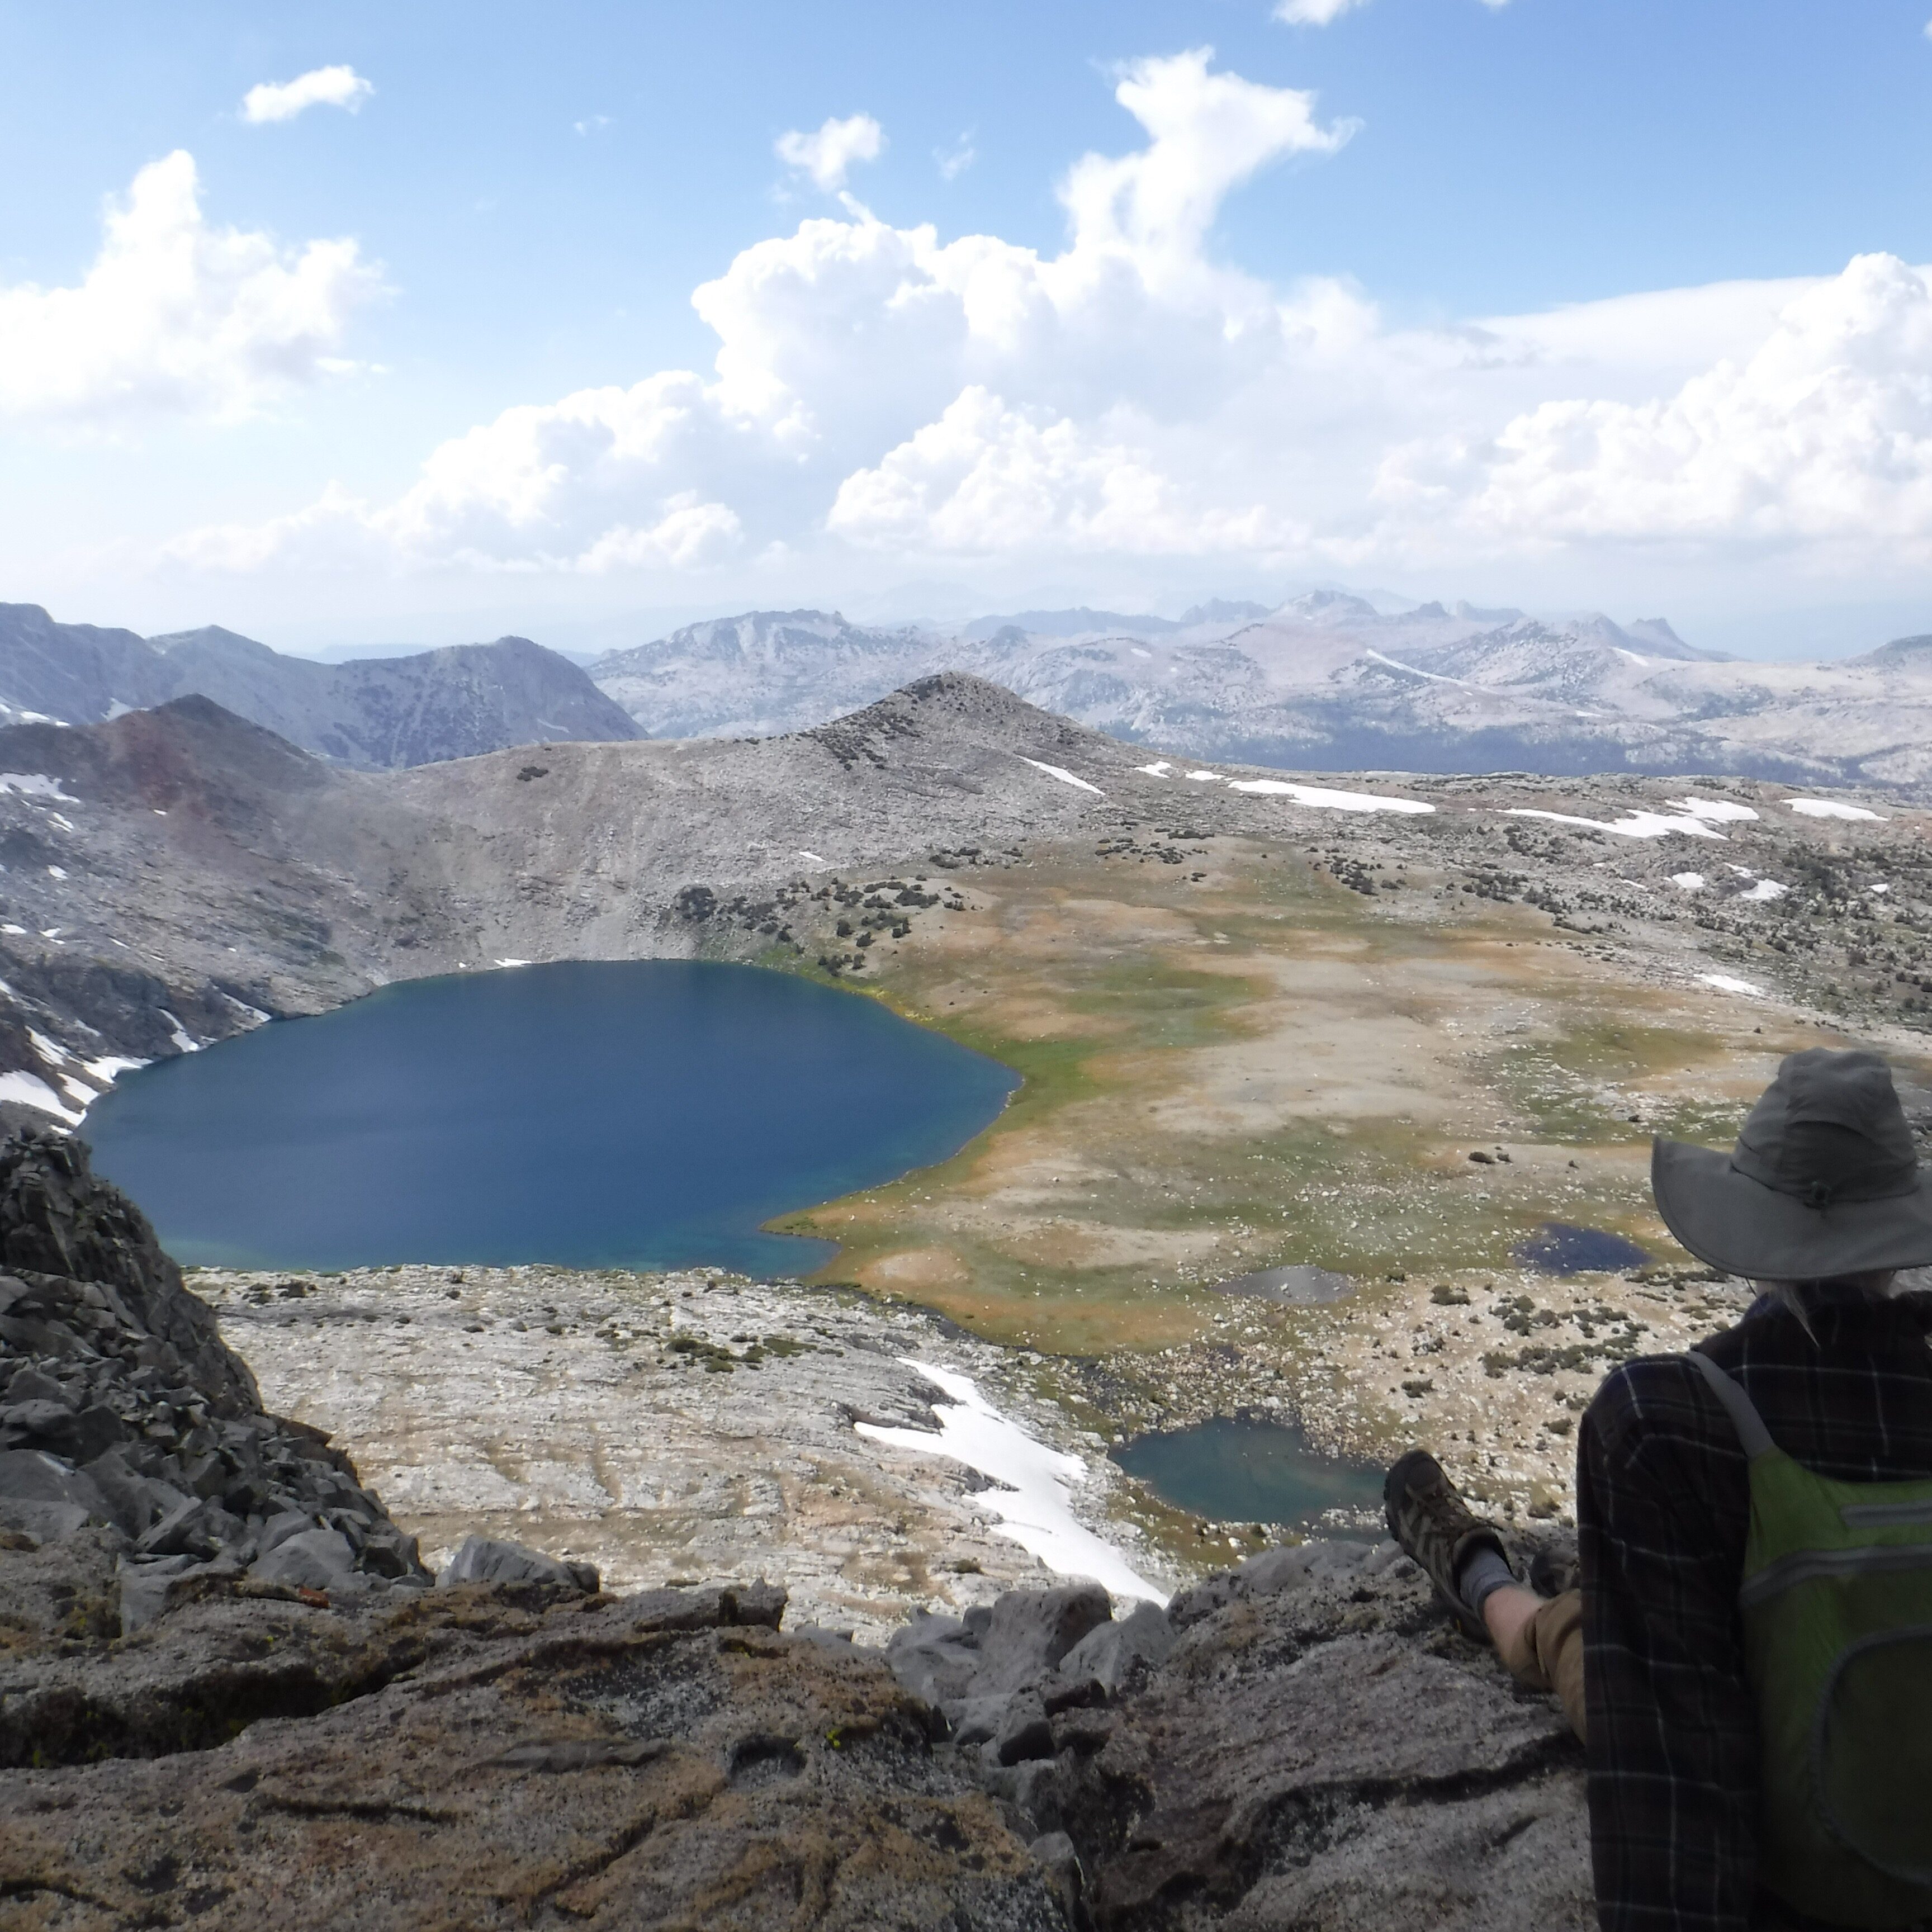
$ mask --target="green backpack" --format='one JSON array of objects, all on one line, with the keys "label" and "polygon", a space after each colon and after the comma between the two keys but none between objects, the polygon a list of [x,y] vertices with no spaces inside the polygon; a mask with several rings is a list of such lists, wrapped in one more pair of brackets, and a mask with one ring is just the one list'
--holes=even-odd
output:
[{"label": "green backpack", "polygon": [[1762,1788],[1759,1869],[1762,1881],[1802,1912],[1847,1928],[1891,1928],[1932,1918],[1932,1480],[1848,1484],[1817,1477],[1777,1448],[1744,1390],[1712,1359],[1694,1350],[1689,1356],[1726,1406],[1749,1461],[1750,1520],[1739,1597],[1747,1669],[1759,1708]]}]

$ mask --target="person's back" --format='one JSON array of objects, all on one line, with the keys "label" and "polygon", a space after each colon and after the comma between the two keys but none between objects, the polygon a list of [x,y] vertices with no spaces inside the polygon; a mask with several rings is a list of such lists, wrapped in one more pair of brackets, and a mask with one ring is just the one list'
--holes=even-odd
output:
[{"label": "person's back", "polygon": [[[1432,1456],[1413,1450],[1389,1472],[1389,1526],[1472,1634],[1487,1634],[1522,1682],[1558,1692],[1588,1750],[1592,1846],[1600,1924],[1611,1932],[1744,1932],[1746,1927],[1932,1925],[1932,1886],[1900,1882],[1820,1826],[1817,1840],[1850,1876],[1840,1897],[1826,1883],[1808,1886],[1808,1917],[1768,1886],[1762,1850],[1765,1700],[1803,1688],[1751,1681],[1738,1606],[1753,1526],[1753,1466],[1739,1432],[1754,1410],[1775,1448],[1813,1476],[1858,1485],[1932,1480],[1932,1297],[1893,1295],[1894,1270],[1932,1264],[1932,1175],[1920,1166],[1888,1071],[1874,1055],[1813,1051],[1786,1059],[1730,1155],[1661,1141],[1653,1154],[1653,1186],[1666,1224],[1693,1254],[1730,1274],[1774,1285],[1738,1326],[1699,1346],[1731,1384],[1683,1356],[1634,1360],[1606,1378],[1579,1431],[1577,1481],[1581,1591],[1546,1600],[1516,1585],[1496,1532],[1471,1515]],[[1881,1559],[1907,1579],[1898,1595],[1932,1628],[1932,1544],[1922,1526],[1892,1537],[1920,1547]],[[1905,1815],[1916,1870],[1932,1866],[1932,1778],[1921,1792],[1890,1805]],[[1900,1752],[1923,1766],[1928,1741],[1915,1737]],[[1806,1774],[1778,1788],[1810,1795]]]},{"label": "person's back", "polygon": [[[1747,1460],[1732,1419],[1694,1364],[1667,1357],[1630,1363],[1609,1376],[1584,1418],[1579,1446],[1579,1513],[1592,1843],[1601,1922],[1607,1932],[1806,1922],[1768,1894],[1758,1898],[1759,1714],[1738,1634],[1738,1601],[1750,1510]],[[1778,1448],[1816,1474],[1859,1484],[1932,1478],[1932,1301],[1825,1287],[1798,1291],[1810,1334],[1791,1306],[1766,1298],[1745,1321],[1700,1346],[1744,1390]]]}]

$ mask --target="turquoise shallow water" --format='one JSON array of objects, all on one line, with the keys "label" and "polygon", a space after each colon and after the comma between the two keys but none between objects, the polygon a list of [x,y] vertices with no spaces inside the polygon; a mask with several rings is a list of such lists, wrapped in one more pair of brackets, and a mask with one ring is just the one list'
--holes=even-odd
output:
[{"label": "turquoise shallow water", "polygon": [[833,1244],[760,1233],[760,1222],[949,1157],[998,1114],[1018,1079],[1007,1067],[902,1020],[872,1000],[759,968],[704,962],[568,962],[398,984],[326,1016],[272,1023],[241,1038],[127,1075],[90,1111],[82,1129],[99,1169],[139,1202],[178,1259],[209,1265],[322,1269],[414,1261],[640,1268],[711,1265],[758,1275],[807,1272],[830,1258]]},{"label": "turquoise shallow water", "polygon": [[1114,1460],[1172,1505],[1213,1520],[1294,1527],[1310,1525],[1324,1511],[1337,1508],[1380,1513],[1384,1472],[1380,1468],[1326,1457],[1311,1450],[1298,1429],[1283,1424],[1246,1418],[1219,1417],[1185,1429],[1145,1434],[1114,1450]]}]

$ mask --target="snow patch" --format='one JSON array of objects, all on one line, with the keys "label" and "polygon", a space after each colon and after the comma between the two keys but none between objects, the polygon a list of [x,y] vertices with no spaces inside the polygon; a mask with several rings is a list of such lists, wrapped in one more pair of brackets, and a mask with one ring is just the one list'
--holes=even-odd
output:
[{"label": "snow patch", "polygon": [[1185,775],[1190,782],[1216,782],[1220,775],[1213,771],[1204,769],[1191,771]]},{"label": "snow patch", "polygon": [[68,1110],[52,1088],[37,1075],[20,1070],[0,1074],[0,1101],[9,1101],[52,1114],[70,1126],[80,1124],[81,1114]]},{"label": "snow patch", "polygon": [[122,1072],[137,1070],[148,1064],[148,1061],[144,1059],[110,1055],[81,1064],[82,1070],[90,1079],[104,1086],[112,1084]]},{"label": "snow patch", "polygon": [[50,864],[46,868],[47,874],[57,880],[65,880],[69,875],[66,869],[57,865]]},{"label": "snow patch", "polygon": [[1481,690],[1482,687],[1448,675],[1428,671],[1387,656],[1373,649],[1368,649],[1363,653],[1368,658],[1417,677],[1473,690]]},{"label": "snow patch", "polygon": [[1814,818],[1858,821],[1885,822],[1880,814],[1868,809],[1835,801],[1805,798],[1785,800],[1786,806],[1800,815]]},{"label": "snow patch", "polygon": [[1705,889],[1707,882],[1704,874],[1694,872],[1687,872],[1670,875],[1670,882],[1684,891],[1694,891]]},{"label": "snow patch", "polygon": [[1699,982],[1719,990],[1757,998],[1765,997],[1764,989],[1752,982],[1724,974],[1710,973],[1698,975]]},{"label": "snow patch", "polygon": [[529,966],[533,963],[530,960],[514,958],[503,958],[494,960],[494,965],[501,968],[514,968]]},{"label": "snow patch", "polygon": [[907,1358],[902,1362],[944,1391],[946,1400],[933,1405],[941,1425],[938,1436],[925,1430],[856,1423],[855,1432],[887,1445],[922,1454],[947,1456],[1003,1486],[982,1492],[979,1499],[1000,1518],[1002,1533],[1023,1546],[1056,1574],[1090,1579],[1114,1594],[1166,1604],[1167,1594],[1134,1571],[1121,1551],[1078,1522],[1071,1508],[1070,1486],[1088,1480],[1088,1467],[1080,1459],[1041,1444],[986,1402],[968,1376]]},{"label": "snow patch", "polygon": [[28,1029],[28,1039],[37,1054],[48,1066],[58,1067],[69,1058],[67,1050],[46,1036],[35,1030]]},{"label": "snow patch", "polygon": [[1666,800],[1666,804],[1672,810],[1707,822],[1718,823],[1757,821],[1760,815],[1752,808],[1732,801],[1704,799],[1692,795],[1684,799]]},{"label": "snow patch", "polygon": [[1622,646],[1612,646],[1616,654],[1630,662],[1640,667],[1648,668],[1651,661],[1645,656]]},{"label": "snow patch", "polygon": [[201,1043],[196,1042],[188,1034],[176,1016],[166,1009],[158,1009],[160,1016],[171,1026],[170,1042],[179,1052],[184,1053],[201,1051]]},{"label": "snow patch", "polygon": [[1890,890],[1889,884],[1872,884],[1868,889],[1870,892],[1879,895],[1887,893]]},{"label": "snow patch", "polygon": [[1064,768],[1019,754],[1025,762],[1063,783],[1100,796],[1103,796],[1098,788]]},{"label": "snow patch", "polygon": [[1749,889],[1738,896],[1742,901],[1766,903],[1786,896],[1790,889],[1786,885],[1768,878],[1760,878]]},{"label": "snow patch", "polygon": [[1411,814],[1433,814],[1437,808],[1427,802],[1270,779],[1229,782],[1231,789],[1244,794],[1286,796],[1304,806],[1360,812],[1390,812]]},{"label": "snow patch", "polygon": [[9,772],[0,772],[0,794],[11,793],[62,802],[80,802],[61,789],[59,779],[43,774],[25,774]]},{"label": "snow patch", "polygon": [[0,926],[0,933],[16,936],[25,936],[28,930],[21,925],[9,922]]},{"label": "snow patch", "polygon": [[62,1074],[60,1077],[60,1085],[84,1112],[100,1096],[98,1093],[71,1074]]},{"label": "snow patch", "polygon": [[796,856],[817,870],[828,868],[830,862],[816,853],[799,848],[796,851]]},{"label": "snow patch", "polygon": [[1685,814],[1669,815],[1637,810],[1620,820],[1608,821],[1528,808],[1510,808],[1504,815],[1527,818],[1585,827],[1622,836],[1647,839],[1660,838],[1675,833],[1721,841],[1726,836],[1700,819]]},{"label": "snow patch", "polygon": [[1168,760],[1161,760],[1150,764],[1135,767],[1138,772],[1158,777],[1164,777],[1169,775],[1172,769]]}]

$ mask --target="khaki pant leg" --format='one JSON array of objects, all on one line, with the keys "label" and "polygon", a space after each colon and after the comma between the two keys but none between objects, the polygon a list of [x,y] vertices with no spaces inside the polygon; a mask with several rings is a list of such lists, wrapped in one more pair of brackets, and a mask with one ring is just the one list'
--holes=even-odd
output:
[{"label": "khaki pant leg", "polygon": [[1520,1682],[1534,1690],[1556,1692],[1578,1738],[1586,1736],[1582,1606],[1580,1592],[1573,1589],[1544,1602],[1501,1653],[1503,1662]]}]

